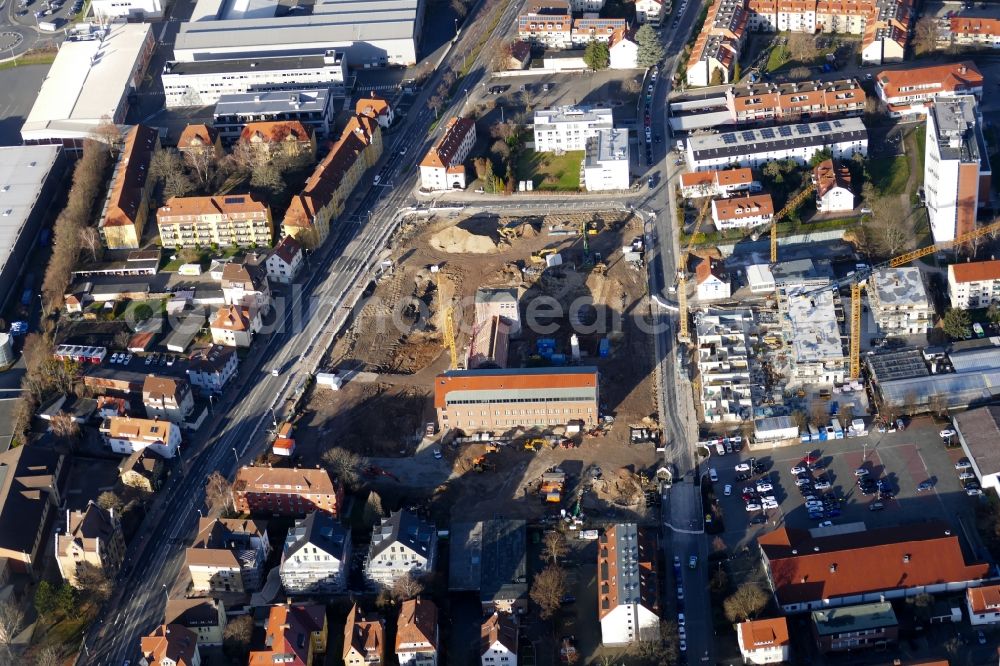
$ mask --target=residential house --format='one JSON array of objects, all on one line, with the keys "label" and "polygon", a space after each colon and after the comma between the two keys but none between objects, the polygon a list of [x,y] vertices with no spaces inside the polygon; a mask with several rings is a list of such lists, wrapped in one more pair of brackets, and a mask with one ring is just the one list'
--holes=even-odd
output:
[{"label": "residential house", "polygon": [[326,607],[318,604],[295,604],[288,603],[271,606],[265,628],[264,647],[257,649],[252,649],[249,658],[249,666],[272,666],[279,663],[294,666],[312,666],[316,657],[327,652],[328,628]]},{"label": "residential house", "polygon": [[627,21],[623,18],[601,17],[592,13],[587,13],[581,18],[574,19],[571,35],[571,46],[578,48],[583,48],[592,41],[609,43],[614,33],[627,27]]},{"label": "residential house", "polygon": [[419,577],[433,571],[436,562],[437,548],[437,532],[435,526],[424,521],[409,511],[398,511],[392,513],[373,528],[371,543],[365,562],[364,571],[366,579],[374,585],[390,589],[397,579],[408,574],[414,577]]},{"label": "residential house", "polygon": [[1000,19],[988,17],[954,16],[947,19],[947,27],[940,32],[939,45],[949,45],[979,48],[1000,48]]},{"label": "residential house", "polygon": [[857,650],[874,648],[882,650],[898,642],[899,624],[890,602],[876,602],[863,604],[816,610],[811,613],[813,635],[820,652],[853,652]]},{"label": "residential house", "polygon": [[277,121],[251,122],[247,123],[240,134],[239,142],[246,144],[253,150],[262,152],[268,156],[283,154],[289,156],[298,156],[303,155],[315,157],[316,151],[315,133],[301,122],[296,120],[281,120]]},{"label": "residential house", "polygon": [[481,624],[480,657],[480,666],[517,666],[518,660],[518,627],[511,615],[494,612]]},{"label": "residential house", "polygon": [[289,284],[293,282],[304,262],[304,254],[301,244],[290,236],[284,236],[276,245],[268,256],[265,263],[268,279],[281,284]]},{"label": "residential house", "polygon": [[890,116],[901,118],[919,117],[925,115],[937,97],[971,94],[978,98],[982,96],[984,81],[983,76],[972,61],[881,71],[875,77],[877,95],[885,105]]},{"label": "residential house", "polygon": [[25,444],[0,453],[0,559],[6,558],[12,572],[35,576],[35,568],[42,551],[42,543],[48,541],[54,509],[62,505],[62,494],[66,479],[65,456],[42,444]]},{"label": "residential house", "polygon": [[880,268],[871,275],[867,291],[872,314],[881,334],[888,336],[900,336],[922,334],[934,326],[934,307],[927,293],[920,268],[916,267]]},{"label": "residential house", "polygon": [[664,15],[665,11],[665,0],[637,0],[635,4],[636,20],[639,24],[649,23],[654,26],[658,26]]},{"label": "residential house", "polygon": [[628,190],[631,183],[630,174],[629,139],[627,129],[612,129],[610,130],[600,130],[595,137],[589,138],[586,143],[583,167],[583,184],[586,191]]},{"label": "residential house", "polygon": [[143,382],[142,397],[148,419],[165,419],[181,427],[188,419],[194,410],[194,400],[190,386],[186,380],[177,378],[157,376],[150,373]]},{"label": "residential house", "polygon": [[237,262],[228,262],[223,269],[221,284],[225,304],[242,306],[263,312],[267,312],[271,305],[271,293],[263,255],[252,254]]},{"label": "residential house", "polygon": [[518,39],[534,46],[542,46],[553,49],[563,49],[572,47],[572,37],[573,21],[572,12],[567,0],[541,0],[543,1],[529,3],[518,17]]},{"label": "residential house", "polygon": [[[614,31],[609,40],[609,68],[614,69],[638,69],[638,56],[639,48],[635,40],[635,31],[622,27]],[[655,3],[657,0],[646,0],[646,2]]]},{"label": "residential house", "polygon": [[184,626],[163,624],[156,627],[150,635],[141,638],[141,652],[144,663],[150,666],[200,666],[202,662],[198,646],[197,634]]},{"label": "residential house", "polygon": [[114,579],[122,563],[125,549],[124,538],[119,519],[113,510],[105,511],[91,501],[84,511],[71,511],[67,510],[65,532],[55,535],[55,554],[58,567],[64,581],[75,587],[81,587],[77,579],[78,567],[83,564],[89,565],[104,573],[110,579]]},{"label": "residential house", "polygon": [[827,536],[814,536],[808,531],[783,527],[763,534],[758,538],[767,577],[779,607],[788,614],[876,601],[880,602],[927,593],[953,592],[976,586],[990,574],[988,563],[967,563],[956,533],[950,525],[939,520],[893,527],[873,529],[858,528]]},{"label": "residential house", "polygon": [[737,193],[760,191],[760,183],[755,181],[751,169],[746,167],[717,171],[713,170],[688,172],[680,176],[681,195],[685,198],[698,198],[710,196],[727,197]]},{"label": "residential house", "polygon": [[347,576],[351,555],[351,532],[326,513],[315,511],[296,522],[286,537],[280,568],[281,582],[287,594],[298,595],[333,594],[344,591],[347,584]]},{"label": "residential house", "polygon": [[384,663],[386,656],[385,621],[376,615],[366,617],[360,613],[356,603],[354,604],[347,617],[344,628],[344,637],[342,657],[345,666],[373,666]]},{"label": "residential house", "polygon": [[525,41],[515,40],[511,45],[511,52],[507,69],[512,70],[524,70],[529,66],[532,58],[532,51],[531,44]]},{"label": "residential house", "polygon": [[343,501],[343,488],[325,469],[282,468],[243,466],[238,471],[233,484],[234,503],[237,511],[286,516],[303,516],[313,511],[322,511],[335,518],[339,517]]},{"label": "residential house", "polygon": [[154,153],[160,148],[159,135],[156,128],[136,124],[127,134],[112,175],[109,191],[98,225],[98,229],[105,247],[109,249],[138,249],[141,245],[144,228],[148,217],[149,197],[153,181],[147,177]]},{"label": "residential house", "polygon": [[695,273],[697,289],[697,297],[700,302],[705,302],[722,299],[727,299],[731,297],[731,289],[723,262],[715,260],[709,257],[705,257],[699,261]]},{"label": "residential house", "polygon": [[355,108],[356,115],[360,116],[364,116],[375,120],[382,129],[388,129],[393,123],[395,118],[394,111],[388,101],[372,92],[369,97],[364,97],[357,100]]},{"label": "residential house", "polygon": [[1000,585],[995,584],[978,587],[971,587],[966,590],[966,606],[970,622],[972,626],[987,625],[994,625],[1000,623]]},{"label": "residential house", "polygon": [[124,486],[136,488],[147,493],[155,492],[159,490],[166,472],[166,468],[163,458],[149,448],[142,448],[122,460],[118,467],[119,471],[119,479]]},{"label": "residential house", "polygon": [[855,197],[851,187],[851,177],[850,170],[843,164],[830,159],[822,162],[814,167],[812,177],[816,190],[816,211],[823,213],[851,211],[855,208]]},{"label": "residential house", "polygon": [[437,666],[439,630],[438,625],[438,610],[433,601],[426,599],[410,599],[401,603],[397,626],[395,652],[399,666]]},{"label": "residential house", "polygon": [[783,617],[755,620],[748,620],[737,625],[737,638],[744,663],[755,664],[770,664],[788,662],[790,658],[790,638],[787,620]]},{"label": "residential house", "polygon": [[588,140],[597,137],[601,130],[614,130],[612,110],[608,107],[572,106],[559,107],[536,109],[534,113],[533,134],[536,152],[550,152],[586,150]]},{"label": "residential house", "polygon": [[186,562],[192,581],[192,588],[196,593],[229,592],[249,593],[259,589],[263,580],[264,566],[270,551],[266,522],[246,519],[200,518],[198,532],[191,547],[186,550]]},{"label": "residential house", "polygon": [[657,582],[657,540],[649,531],[639,530],[635,523],[619,523],[606,528],[598,540],[597,578],[598,592],[598,616],[600,620],[602,643],[606,645],[627,645],[642,641],[659,642],[661,615]]},{"label": "residential house", "polygon": [[446,122],[444,132],[438,141],[433,145],[420,163],[421,189],[429,191],[440,191],[465,188],[467,184],[465,161],[476,141],[475,121],[471,118],[453,117]]},{"label": "residential house", "polygon": [[134,418],[126,416],[105,419],[100,428],[106,444],[115,452],[126,456],[138,451],[148,448],[164,458],[172,458],[176,455],[182,439],[179,426],[169,421],[153,419]]},{"label": "residential house", "polygon": [[219,309],[210,326],[213,344],[234,347],[250,347],[255,334],[261,330],[262,324],[260,311],[254,309],[233,305],[226,305]]},{"label": "residential house", "polygon": [[773,201],[769,193],[761,194],[747,194],[743,196],[712,200],[712,218],[718,230],[725,230],[749,228],[769,224],[775,213]]},{"label": "residential house", "polygon": [[161,245],[171,248],[189,248],[215,245],[229,247],[269,246],[273,241],[274,230],[270,208],[266,202],[259,200],[248,194],[230,194],[219,196],[203,196],[171,197],[157,212],[157,224]]},{"label": "residential house", "polygon": [[349,120],[339,139],[309,177],[301,193],[293,197],[285,214],[282,225],[282,234],[294,237],[305,247],[312,249],[320,246],[329,234],[331,222],[342,213],[344,205],[364,173],[378,161],[383,149],[380,126],[377,119],[364,115],[356,115]]},{"label": "residential house", "polygon": [[767,120],[789,122],[823,118],[828,116],[862,115],[866,108],[866,94],[857,79],[844,79],[832,81],[801,81],[789,83],[777,83],[769,82],[747,83],[731,86],[726,91],[726,105],[732,120],[737,123],[759,123]]},{"label": "residential house", "polygon": [[1000,259],[983,261],[952,264],[948,266],[948,289],[952,308],[967,309],[986,308],[995,303],[1000,303]]},{"label": "residential house", "polygon": [[221,393],[223,389],[230,379],[236,375],[239,364],[238,356],[233,348],[221,345],[215,345],[199,350],[190,356],[186,371],[190,384],[204,393],[215,394]]},{"label": "residential house", "polygon": [[709,7],[707,16],[702,29],[696,39],[688,60],[686,78],[689,86],[707,86],[713,83],[727,84],[731,82],[734,71],[734,67],[747,36],[749,15],[744,0],[713,0]]},{"label": "residential house", "polygon": [[102,420],[117,416],[127,416],[129,409],[128,401],[123,398],[114,396],[102,395],[97,398],[97,405],[95,415]]},{"label": "residential house", "polygon": [[224,152],[219,132],[213,127],[203,124],[188,124],[181,133],[177,143],[177,150],[189,159],[204,158],[218,159],[224,157]]},{"label": "residential house", "polygon": [[222,600],[209,597],[167,599],[164,617],[164,625],[180,625],[194,632],[197,636],[198,644],[202,646],[221,646],[223,642],[225,629],[227,622],[225,607]]}]

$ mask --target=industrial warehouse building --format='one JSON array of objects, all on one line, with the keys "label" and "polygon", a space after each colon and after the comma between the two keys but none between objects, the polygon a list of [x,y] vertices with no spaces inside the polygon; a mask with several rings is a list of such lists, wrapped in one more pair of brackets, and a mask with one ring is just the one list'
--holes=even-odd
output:
[{"label": "industrial warehouse building", "polygon": [[349,65],[354,68],[415,65],[424,11],[423,0],[319,0],[311,5],[299,5],[291,10],[267,0],[201,0],[195,7],[191,20],[182,25],[174,43],[174,59],[184,62],[269,56],[320,55],[330,50],[343,51]]},{"label": "industrial warehouse building", "polygon": [[597,367],[589,366],[581,367],[456,370],[446,372],[436,377],[434,402],[440,429],[460,429],[466,432],[498,430],[502,431],[521,426],[558,426],[577,421],[590,426],[597,424],[599,416],[599,392]]}]

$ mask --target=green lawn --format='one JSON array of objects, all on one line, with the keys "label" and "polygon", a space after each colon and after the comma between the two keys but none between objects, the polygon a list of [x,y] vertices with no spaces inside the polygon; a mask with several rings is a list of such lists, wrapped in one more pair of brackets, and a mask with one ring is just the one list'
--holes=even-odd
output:
[{"label": "green lawn", "polygon": [[30,51],[10,61],[0,63],[0,70],[10,69],[20,66],[46,64],[53,64],[56,54],[56,50],[46,50],[44,51]]},{"label": "green lawn", "polygon": [[904,194],[909,176],[909,163],[906,155],[889,158],[878,158],[869,161],[868,170],[871,175],[873,185],[880,196],[900,195]]},{"label": "green lawn", "polygon": [[585,155],[584,151],[569,151],[560,156],[553,153],[541,153],[525,150],[519,155],[516,172],[519,180],[532,179],[534,190],[549,191],[579,191],[581,186],[580,179],[580,168]]},{"label": "green lawn", "polygon": [[773,73],[788,63],[789,57],[786,47],[782,45],[771,48],[765,69],[769,73]]}]

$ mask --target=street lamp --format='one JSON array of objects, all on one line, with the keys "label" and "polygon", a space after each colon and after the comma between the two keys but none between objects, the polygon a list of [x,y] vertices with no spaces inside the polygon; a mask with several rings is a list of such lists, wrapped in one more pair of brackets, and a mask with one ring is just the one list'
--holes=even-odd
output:
[{"label": "street lamp", "polygon": [[236,463],[237,469],[239,466],[239,457],[236,449],[235,446],[230,448],[234,454],[234,456]]}]

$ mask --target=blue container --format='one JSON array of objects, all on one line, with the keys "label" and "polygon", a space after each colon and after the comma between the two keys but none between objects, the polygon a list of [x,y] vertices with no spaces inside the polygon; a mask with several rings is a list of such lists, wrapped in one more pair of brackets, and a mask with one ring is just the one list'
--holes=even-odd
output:
[{"label": "blue container", "polygon": [[600,340],[599,345],[599,357],[605,358],[609,356],[610,347],[609,340],[606,338]]}]

